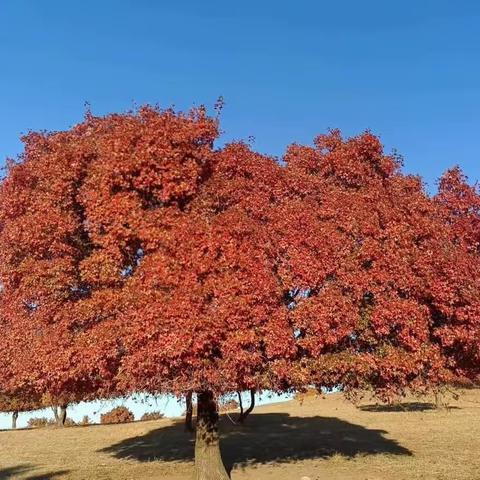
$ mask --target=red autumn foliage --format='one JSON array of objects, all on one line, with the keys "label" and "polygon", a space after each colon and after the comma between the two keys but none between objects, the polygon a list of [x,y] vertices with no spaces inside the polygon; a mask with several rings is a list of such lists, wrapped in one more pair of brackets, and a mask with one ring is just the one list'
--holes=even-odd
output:
[{"label": "red autumn foliage", "polygon": [[102,424],[113,424],[133,422],[134,420],[134,416],[132,412],[128,408],[123,406],[119,406],[114,408],[107,413],[101,415],[100,420]]},{"label": "red autumn foliage", "polygon": [[[450,311],[456,320],[447,328],[442,328],[440,333],[450,361],[460,367],[460,376],[453,381],[457,384],[478,384],[480,368],[480,341],[476,329],[478,325],[480,311],[478,305],[474,300],[473,296],[477,294],[475,290],[471,289],[469,279],[465,277],[470,274],[478,276],[473,266],[467,263],[478,264],[480,256],[480,191],[477,185],[468,185],[466,177],[457,166],[444,173],[439,182],[439,190],[435,200],[439,206],[445,221],[448,225],[452,243],[462,250],[467,250],[470,255],[463,256],[461,264],[450,272],[451,280],[451,285],[455,286],[450,293],[451,303]],[[477,376],[471,376],[472,372],[476,372]],[[467,295],[469,300],[464,300]]]},{"label": "red autumn foliage", "polygon": [[44,408],[48,406],[42,402],[40,398],[33,399],[33,398],[23,395],[14,397],[12,396],[0,395],[0,412],[26,412]]},{"label": "red autumn foliage", "polygon": [[[252,389],[282,391],[300,389],[310,385],[329,387],[341,385],[345,391],[369,388],[385,399],[409,389],[425,389],[454,377],[475,378],[480,374],[480,267],[477,232],[478,197],[459,175],[447,174],[438,198],[428,197],[419,178],[401,173],[399,159],[384,153],[379,139],[369,132],[345,140],[337,130],[316,138],[313,146],[291,145],[281,164],[239,142],[215,149],[219,125],[200,108],[185,114],[143,106],[138,112],[102,117],[87,115],[84,121],[66,132],[31,133],[25,137],[25,152],[18,163],[12,163],[0,188],[0,321],[5,335],[0,353],[2,387],[7,393],[26,386],[37,392],[87,398],[139,391],[184,395],[191,390],[199,393],[200,424],[214,419],[212,396]],[[457,184],[469,194],[456,195]],[[466,209],[454,203],[467,201]]]},{"label": "red autumn foliage", "polygon": [[435,199],[440,204],[448,224],[452,227],[451,229],[453,240],[457,243],[461,242],[471,251],[480,255],[480,192],[477,185],[472,186],[468,184],[466,176],[462,172],[459,167],[455,167],[444,173],[439,182],[439,190]]},{"label": "red autumn foliage", "polygon": [[164,416],[164,414],[158,411],[154,411],[152,412],[146,412],[141,416],[140,420],[143,421],[161,420]]}]

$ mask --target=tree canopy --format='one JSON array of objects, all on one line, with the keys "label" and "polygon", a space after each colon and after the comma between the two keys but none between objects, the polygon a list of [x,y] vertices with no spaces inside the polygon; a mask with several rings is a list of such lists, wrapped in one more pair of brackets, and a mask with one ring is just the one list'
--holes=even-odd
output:
[{"label": "tree canopy", "polygon": [[258,153],[241,141],[218,148],[219,122],[201,107],[184,113],[147,106],[133,112],[96,117],[88,113],[83,122],[66,131],[30,133],[24,137],[25,151],[18,161],[10,162],[0,189],[0,319],[3,335],[0,358],[3,365],[0,384],[5,393],[28,388],[57,397],[89,398],[140,391],[184,395],[193,390],[204,396],[198,411],[210,411],[217,395],[248,389],[286,391],[313,385],[328,387],[341,385],[344,390],[370,389],[385,398],[409,389],[425,389],[454,377],[478,378],[480,361],[480,264],[478,252],[479,196],[456,169],[446,174],[434,199],[427,194],[420,178],[402,173],[400,157],[385,154],[378,138],[369,132],[345,140],[337,130],[317,137],[313,146],[290,145],[281,160]]}]

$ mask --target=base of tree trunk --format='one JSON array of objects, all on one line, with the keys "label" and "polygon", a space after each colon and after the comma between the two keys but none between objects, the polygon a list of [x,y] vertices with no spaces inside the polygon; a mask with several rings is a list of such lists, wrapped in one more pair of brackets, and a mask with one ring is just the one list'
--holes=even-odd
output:
[{"label": "base of tree trunk", "polygon": [[246,419],[248,416],[253,410],[255,406],[255,389],[251,389],[250,392],[250,406],[244,412],[243,408],[243,404],[241,402],[241,394],[240,392],[238,393],[240,406],[240,414],[238,418],[238,423],[243,424]]},{"label": "base of tree trunk", "polygon": [[66,426],[65,425],[66,418],[67,414],[67,405],[62,405],[60,406],[59,407],[59,411],[57,421],[57,426],[62,427]]},{"label": "base of tree trunk", "polygon": [[219,419],[217,403],[212,392],[206,391],[197,393],[197,419],[196,432],[195,455],[195,480],[228,480],[229,476],[226,470],[221,457],[219,441],[218,424]]},{"label": "base of tree trunk", "polygon": [[12,411],[12,429],[16,429],[17,427],[18,411],[14,411],[13,413]]},{"label": "base of tree trunk", "polygon": [[438,410],[446,410],[447,408],[447,402],[444,395],[442,391],[436,391],[435,393],[434,391],[435,404],[435,408]]},{"label": "base of tree trunk", "polygon": [[53,405],[51,408],[54,415],[55,422],[58,426],[59,417],[58,416],[58,407],[57,405]]}]

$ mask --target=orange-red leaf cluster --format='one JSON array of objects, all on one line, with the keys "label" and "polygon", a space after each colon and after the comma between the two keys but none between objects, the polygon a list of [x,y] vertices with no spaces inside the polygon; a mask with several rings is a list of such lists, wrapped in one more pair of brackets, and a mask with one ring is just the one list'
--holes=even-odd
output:
[{"label": "orange-red leaf cluster", "polygon": [[477,378],[480,373],[480,196],[456,168],[442,178],[438,195],[432,198],[425,191],[420,178],[402,173],[399,158],[384,154],[380,140],[369,132],[345,140],[337,130],[316,138],[313,146],[290,145],[281,163],[241,142],[215,148],[220,126],[201,107],[185,114],[146,106],[135,112],[98,117],[88,114],[84,121],[66,132],[30,133],[24,138],[25,152],[17,163],[11,163],[0,187],[0,324],[2,329],[0,389],[6,393],[35,392],[58,398],[92,398],[139,391],[182,393],[209,389],[221,394],[252,388],[282,391],[313,385],[370,388],[385,396],[408,389],[423,389],[454,377]]}]

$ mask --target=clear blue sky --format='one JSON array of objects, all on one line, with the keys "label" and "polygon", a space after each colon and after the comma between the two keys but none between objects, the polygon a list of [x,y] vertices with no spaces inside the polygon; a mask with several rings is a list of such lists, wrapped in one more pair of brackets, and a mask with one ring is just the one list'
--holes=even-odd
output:
[{"label": "clear blue sky", "polygon": [[459,162],[472,179],[480,178],[477,138],[480,132],[480,3],[474,0],[338,1],[194,1],[114,0],[65,2],[57,0],[0,0],[0,160],[20,152],[19,134],[30,129],[63,129],[81,120],[85,101],[89,101],[95,114],[125,110],[144,101],[186,108],[197,102],[212,105],[220,94],[226,99],[223,121],[226,139],[255,136],[257,149],[279,156],[291,141],[310,142],[314,135],[336,126],[349,135],[369,128],[380,135],[388,150],[394,147],[405,156],[406,171],[421,173],[431,185],[447,166]]},{"label": "clear blue sky", "polygon": [[[395,147],[405,157],[405,170],[423,175],[431,187],[444,169],[458,162],[473,181],[480,178],[479,148],[480,116],[480,2],[472,0],[338,1],[222,1],[86,0],[71,2],[56,0],[0,0],[0,161],[21,151],[20,134],[31,129],[61,130],[80,121],[87,101],[95,114],[126,110],[145,102],[182,108],[201,103],[211,106],[221,94],[227,102],[222,116],[226,139],[256,137],[256,149],[279,156],[291,141],[307,143],[330,127],[340,127],[348,136],[369,128],[380,135],[388,151]],[[77,416],[92,411],[82,408]]]}]

